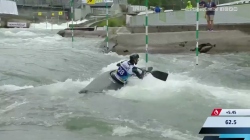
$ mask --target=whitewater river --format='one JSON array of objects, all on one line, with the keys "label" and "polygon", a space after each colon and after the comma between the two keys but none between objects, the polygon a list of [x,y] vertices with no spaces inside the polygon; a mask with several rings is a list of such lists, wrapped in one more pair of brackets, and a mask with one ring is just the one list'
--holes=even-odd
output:
[{"label": "whitewater river", "polygon": [[[198,133],[205,120],[211,113],[212,109],[216,107],[229,108],[249,108],[250,104],[250,54],[245,54],[209,55],[203,54],[199,56],[200,65],[195,66],[195,54],[187,55],[149,55],[149,65],[159,70],[169,72],[169,76],[167,82],[163,82],[155,79],[149,75],[143,81],[136,79],[132,79],[127,87],[117,91],[109,91],[104,94],[81,95],[77,92],[85,87],[97,75],[106,71],[114,69],[117,62],[128,58],[128,56],[119,56],[113,53],[109,54],[102,54],[98,48],[98,44],[103,40],[97,39],[92,39],[76,38],[72,48],[71,38],[63,38],[55,34],[58,30],[43,29],[35,28],[27,29],[0,29],[0,140],[7,140],[111,140],[159,140],[163,139],[172,140],[201,140],[203,137]],[[140,54],[141,58],[139,63],[140,67],[145,65],[144,54]]]}]

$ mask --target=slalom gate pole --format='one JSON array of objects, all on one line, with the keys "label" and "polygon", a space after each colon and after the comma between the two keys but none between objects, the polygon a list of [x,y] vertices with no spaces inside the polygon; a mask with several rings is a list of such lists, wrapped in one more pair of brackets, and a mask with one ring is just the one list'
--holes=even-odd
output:
[{"label": "slalom gate pole", "polygon": [[144,0],[147,1],[145,3],[146,9],[145,24],[145,29],[146,43],[145,49],[146,53],[146,70],[148,70],[148,63],[147,65],[148,61],[148,0]]},{"label": "slalom gate pole", "polygon": [[47,30],[48,19],[47,18],[47,14],[46,16],[46,28]]},{"label": "slalom gate pole", "polygon": [[106,46],[108,51],[109,47],[109,39],[108,26],[109,26],[108,19],[108,5],[107,0],[106,1]]},{"label": "slalom gate pole", "polygon": [[74,0],[71,0],[71,18],[72,24],[71,24],[72,38],[72,46],[73,48],[74,36],[74,27],[73,23],[74,17],[74,12],[73,8],[74,4]]},{"label": "slalom gate pole", "polygon": [[197,5],[196,12],[196,65],[198,65],[198,57],[199,53],[198,49],[199,43],[199,0],[196,0]]}]

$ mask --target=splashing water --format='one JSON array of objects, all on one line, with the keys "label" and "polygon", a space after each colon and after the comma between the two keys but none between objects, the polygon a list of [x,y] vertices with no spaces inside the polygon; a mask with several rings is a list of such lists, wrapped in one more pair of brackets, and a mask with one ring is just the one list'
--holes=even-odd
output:
[{"label": "splashing water", "polygon": [[[100,74],[110,70],[117,69],[116,63],[128,59],[128,56],[120,56],[114,53],[104,54],[99,51],[97,47],[103,40],[94,39],[76,38],[72,48],[70,39],[61,37],[50,31],[46,30],[44,24],[37,25],[37,27],[41,25],[38,30],[34,29],[14,29],[8,30],[4,29],[0,30],[0,35],[1,39],[0,44],[0,118],[0,139],[6,139],[21,140],[34,139],[34,135],[37,140],[48,139],[56,139],[65,140],[72,139],[76,140],[89,139],[106,139],[137,140],[152,139],[163,140],[167,139],[172,140],[198,140],[203,139],[197,133],[203,124],[206,118],[214,107],[231,108],[248,108],[250,104],[248,100],[250,96],[249,79],[249,67],[248,63],[250,59],[249,54],[211,55],[200,55],[200,65],[194,67],[194,55],[151,55],[147,66],[153,66],[154,70],[159,70],[170,73],[167,82],[159,81],[149,74],[142,80],[135,78],[130,79],[127,86],[117,91],[110,90],[103,94],[99,93],[85,95],[77,93],[83,88],[89,84],[92,80]],[[145,59],[140,59],[138,66],[145,67]],[[140,58],[144,58],[144,54],[140,54]]]},{"label": "splashing water", "polygon": [[[39,23],[32,23],[30,27],[30,28],[35,29],[64,29],[69,27],[69,24],[72,24],[72,23],[71,21],[67,21],[69,22],[64,23],[57,25],[59,24],[52,24],[48,22],[46,23],[47,22]],[[89,21],[85,19],[83,20],[73,21],[73,23],[74,24],[78,24],[83,23],[87,21]]]}]

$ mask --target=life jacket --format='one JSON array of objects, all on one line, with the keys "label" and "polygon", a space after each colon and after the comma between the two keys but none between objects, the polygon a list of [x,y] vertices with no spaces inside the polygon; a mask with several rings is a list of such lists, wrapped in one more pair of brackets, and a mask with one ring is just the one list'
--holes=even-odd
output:
[{"label": "life jacket", "polygon": [[123,83],[126,83],[128,78],[133,75],[134,75],[133,71],[132,70],[135,66],[128,61],[125,61],[121,63],[119,67],[114,74],[114,75],[117,79]]}]

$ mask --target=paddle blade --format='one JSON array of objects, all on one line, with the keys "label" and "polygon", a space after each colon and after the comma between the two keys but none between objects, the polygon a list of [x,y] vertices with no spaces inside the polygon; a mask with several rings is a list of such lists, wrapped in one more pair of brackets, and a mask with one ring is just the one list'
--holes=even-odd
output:
[{"label": "paddle blade", "polygon": [[168,76],[168,73],[167,73],[160,71],[152,71],[151,74],[156,78],[163,81],[166,81]]}]

